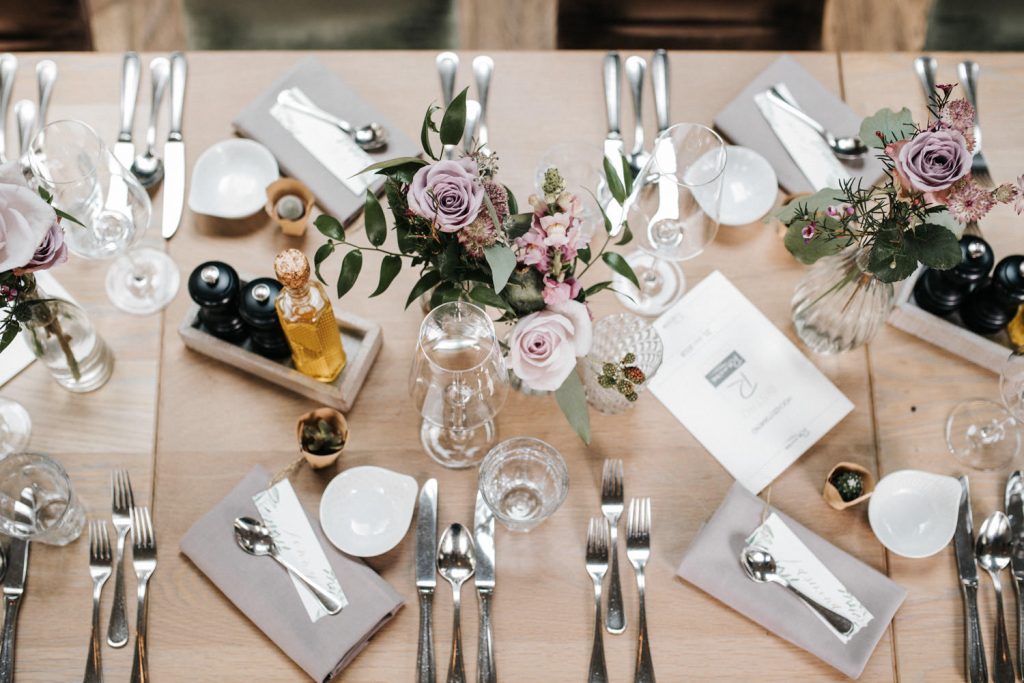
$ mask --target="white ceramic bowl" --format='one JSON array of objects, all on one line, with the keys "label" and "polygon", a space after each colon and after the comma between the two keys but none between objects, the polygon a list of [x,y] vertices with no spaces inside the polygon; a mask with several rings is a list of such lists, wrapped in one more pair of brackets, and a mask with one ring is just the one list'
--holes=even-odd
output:
[{"label": "white ceramic bowl", "polygon": [[247,139],[234,138],[219,142],[204,151],[197,160],[192,171],[188,206],[194,213],[227,219],[245,218],[262,210],[267,200],[265,191],[267,186],[280,177],[277,162],[270,150],[258,142]]},{"label": "white ceramic bowl", "polygon": [[727,146],[727,161],[722,191],[720,223],[734,226],[745,225],[761,219],[774,206],[778,193],[777,177],[771,165],[763,156],[751,149],[738,146]]},{"label": "white ceramic bowl", "polygon": [[367,557],[379,555],[395,547],[405,535],[410,525],[417,495],[417,481],[412,477],[374,466],[360,466],[343,471],[330,482],[323,493],[319,511],[321,527],[331,543],[344,552],[354,556]]},{"label": "white ceramic bowl", "polygon": [[957,521],[961,489],[960,483],[956,478],[915,470],[900,470],[885,476],[878,482],[870,499],[868,513],[870,525],[875,535],[884,546],[898,555],[910,558],[921,558],[933,555],[945,547],[953,537]]}]

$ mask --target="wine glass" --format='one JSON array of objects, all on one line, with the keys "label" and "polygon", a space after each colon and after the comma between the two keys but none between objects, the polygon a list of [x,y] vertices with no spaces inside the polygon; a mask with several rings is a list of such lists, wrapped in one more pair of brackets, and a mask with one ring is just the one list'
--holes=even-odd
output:
[{"label": "wine glass", "polygon": [[683,123],[671,127],[657,137],[650,159],[638,175],[623,209],[639,249],[626,257],[640,283],[639,289],[618,273],[613,278],[613,286],[622,305],[635,313],[646,316],[660,315],[680,299],[685,291],[685,278],[679,263],[699,255],[714,239],[718,230],[723,181],[727,155],[725,144],[717,133],[704,125]]},{"label": "wine glass", "polygon": [[33,141],[29,153],[30,167],[40,186],[52,195],[54,206],[74,217],[81,225],[65,219],[63,223],[69,250],[86,259],[115,259],[107,273],[106,288],[108,296],[114,305],[125,312],[142,315],[157,312],[169,304],[178,290],[180,276],[175,262],[162,250],[136,246],[149,225],[152,212],[150,199],[133,174],[118,162],[93,129],[82,121],[65,120],[52,123],[42,128]]},{"label": "wine glass", "polygon": [[31,418],[26,409],[19,403],[10,399],[0,398],[0,458],[22,450],[27,446],[31,433]]},{"label": "wine glass", "polygon": [[422,322],[410,378],[410,392],[422,418],[420,434],[423,447],[429,456],[447,468],[466,468],[479,462],[493,445],[496,435],[494,419],[506,400],[508,392],[508,372],[492,322],[484,310],[470,303],[458,301],[443,304],[432,310]]},{"label": "wine glass", "polygon": [[542,194],[545,174],[551,168],[557,169],[565,182],[566,189],[579,198],[582,208],[580,227],[581,234],[592,236],[603,224],[600,201],[608,202],[604,197],[610,198],[602,167],[602,150],[599,146],[580,141],[570,141],[556,144],[543,153],[535,169],[534,185],[538,195]]},{"label": "wine glass", "polygon": [[1017,350],[1012,353],[1004,364],[1000,376],[1000,389],[1002,403],[986,399],[973,399],[958,404],[951,412],[947,419],[945,432],[948,448],[957,460],[973,468],[984,470],[997,469],[1010,463],[1020,452],[1022,437],[1020,426],[1024,421],[1024,352]]}]

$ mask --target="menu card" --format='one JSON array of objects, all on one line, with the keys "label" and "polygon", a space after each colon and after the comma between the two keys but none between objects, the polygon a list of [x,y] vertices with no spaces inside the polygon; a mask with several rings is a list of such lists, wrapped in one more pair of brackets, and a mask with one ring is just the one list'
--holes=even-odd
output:
[{"label": "menu card", "polygon": [[736,480],[753,493],[758,493],[848,414],[854,405],[718,270],[707,277],[653,324],[663,339],[665,349],[663,365],[650,384],[650,390],[711,453]]}]

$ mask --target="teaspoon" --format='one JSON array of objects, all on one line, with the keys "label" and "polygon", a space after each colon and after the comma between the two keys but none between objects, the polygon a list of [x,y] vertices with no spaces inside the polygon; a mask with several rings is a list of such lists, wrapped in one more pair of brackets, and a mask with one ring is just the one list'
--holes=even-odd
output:
[{"label": "teaspoon", "polygon": [[149,69],[152,86],[150,116],[146,136],[146,147],[144,152],[135,157],[132,163],[131,171],[143,187],[148,189],[157,186],[164,177],[164,165],[162,161],[155,153],[155,148],[161,103],[169,80],[170,70],[170,63],[168,59],[163,57],[158,57],[151,60]]},{"label": "teaspoon", "polygon": [[461,621],[461,588],[464,582],[474,575],[476,562],[474,545],[470,533],[463,525],[456,523],[449,526],[442,535],[437,552],[437,563],[438,573],[452,586],[453,600],[453,617],[452,650],[446,683],[465,683],[466,676],[462,650]]},{"label": "teaspoon", "polygon": [[1006,626],[1002,594],[1002,587],[999,575],[1009,564],[1012,552],[1013,536],[1008,517],[1001,511],[996,511],[986,518],[979,529],[975,546],[975,552],[979,566],[987,571],[992,581],[996,599],[997,616],[996,621],[995,665],[992,673],[995,683],[1013,683],[1015,678]]},{"label": "teaspoon", "polygon": [[48,108],[58,73],[57,65],[53,60],[47,59],[39,62],[36,67],[38,90],[38,109],[35,127],[36,132],[46,125],[48,116]]},{"label": "teaspoon", "polygon": [[388,143],[388,135],[386,129],[380,124],[376,122],[371,122],[357,129],[348,122],[316,107],[310,107],[301,102],[296,101],[287,91],[282,91],[278,97],[278,102],[289,108],[334,125],[355,141],[357,145],[365,151],[374,151],[386,147]]},{"label": "teaspoon", "polygon": [[768,98],[775,104],[813,129],[826,143],[830,148],[835,156],[840,159],[853,160],[859,159],[867,153],[868,149],[858,136],[836,137],[819,122],[794,105],[779,93],[774,85],[766,93]]}]

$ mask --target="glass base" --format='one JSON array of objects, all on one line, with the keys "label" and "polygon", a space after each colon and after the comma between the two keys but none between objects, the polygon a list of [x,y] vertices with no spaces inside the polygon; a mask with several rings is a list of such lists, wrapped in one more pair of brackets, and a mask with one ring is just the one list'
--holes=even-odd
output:
[{"label": "glass base", "polygon": [[631,282],[621,275],[615,274],[612,279],[614,289],[621,305],[629,311],[645,317],[656,317],[668,310],[682,297],[686,290],[685,276],[677,263],[657,258],[644,252],[632,252],[626,258],[642,287],[638,290]]},{"label": "glass base", "polygon": [[26,409],[19,403],[13,400],[0,398],[0,458],[15,453],[23,451],[28,444],[31,433],[31,418]]},{"label": "glass base", "polygon": [[975,399],[958,404],[951,412],[947,419],[945,428],[947,447],[959,462],[974,469],[983,470],[999,469],[1009,464],[1019,454],[1021,445],[1021,433],[1015,420],[1006,408],[994,401],[983,399]]},{"label": "glass base", "polygon": [[152,248],[141,248],[133,250],[117,259],[107,272],[106,287],[108,297],[117,308],[128,313],[138,315],[147,315],[162,310],[174,299],[180,284],[180,276],[177,265],[166,253]]},{"label": "glass base", "polygon": [[431,458],[446,468],[455,469],[467,468],[478,464],[494,445],[497,433],[495,423],[491,420],[474,429],[462,430],[450,430],[424,420],[421,424],[420,437],[424,449]]}]

